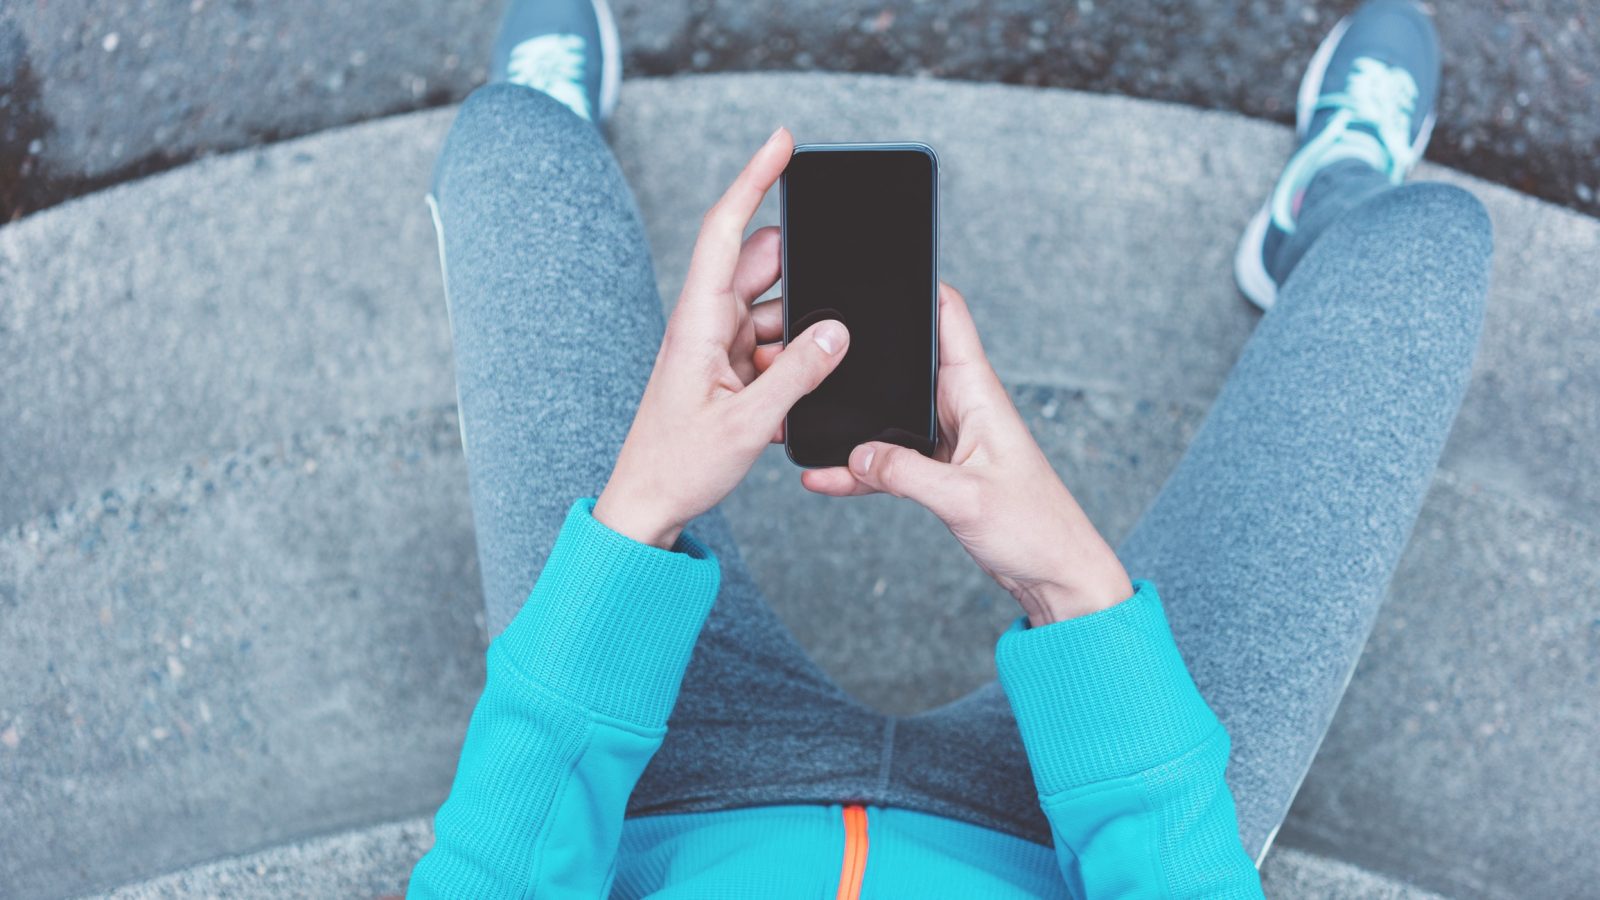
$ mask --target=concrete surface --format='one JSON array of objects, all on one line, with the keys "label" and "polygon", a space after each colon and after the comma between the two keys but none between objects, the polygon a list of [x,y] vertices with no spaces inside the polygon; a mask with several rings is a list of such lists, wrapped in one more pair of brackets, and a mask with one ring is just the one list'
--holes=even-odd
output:
[{"label": "concrete surface", "polygon": [[[99,894],[96,900],[177,900],[181,898],[227,896],[236,900],[276,900],[285,896],[390,898],[403,894],[411,867],[432,843],[431,819],[422,817],[336,834],[213,863]],[[1342,863],[1291,849],[1274,853],[1262,871],[1267,895],[1278,900],[1318,900],[1329,897],[1360,898],[1367,900],[1439,900],[1437,895],[1383,878]]]},{"label": "concrete surface", "polygon": [[[444,317],[421,195],[449,110],[386,121],[215,160],[91,196],[0,230],[0,534],[0,681],[22,687],[0,700],[0,806],[23,811],[0,822],[0,893],[62,897],[318,833],[425,813],[440,800],[480,671],[466,492],[454,438]],[[1436,168],[1422,173],[1472,185],[1492,211],[1500,243],[1488,333],[1465,413],[1364,662],[1280,841],[1461,897],[1580,896],[1600,873],[1592,853],[1600,744],[1600,533],[1595,502],[1600,316],[1591,288],[1600,272],[1600,224]],[[806,139],[907,136],[930,141],[945,163],[944,275],[967,291],[988,347],[1044,446],[1107,534],[1121,536],[1171,467],[1256,319],[1227,278],[1232,243],[1290,146],[1284,130],[1224,114],[1060,91],[834,76],[732,76],[630,82],[613,138],[646,215],[665,298],[674,296],[700,211],[778,120]],[[992,673],[992,638],[1013,612],[926,515],[882,499],[838,504],[802,494],[791,469],[774,453],[728,504],[751,561],[803,642],[859,697],[890,710],[918,709],[958,694]],[[803,579],[782,562],[797,551],[821,560]],[[1134,365],[1132,349],[1162,346],[1160,365]],[[1159,252],[1149,252],[1152,223],[1173,223]]]},{"label": "concrete surface", "polygon": [[[481,77],[502,0],[377,0],[245,2],[241,0],[18,2],[0,5],[0,220],[192,158],[460,99]],[[1154,0],[1053,4],[1032,0],[796,0],[781,4],[718,0],[614,0],[631,75],[660,75],[692,71],[815,70],[894,73],[1075,88],[1188,103],[1287,122],[1298,75],[1323,32],[1356,0]],[[1435,0],[1448,68],[1433,156],[1447,163],[1594,214],[1600,211],[1600,21],[1588,0]]]},{"label": "concrete surface", "polygon": [[363,824],[396,808],[414,812],[444,797],[483,670],[475,559],[454,410],[448,407],[380,422],[301,434],[224,454],[197,454],[166,472],[118,485],[21,526],[0,538],[0,680],[8,686],[0,703],[0,897],[56,897],[327,829]]},{"label": "concrete surface", "polygon": [[[60,215],[34,217],[23,227],[0,229],[0,382],[28,389],[0,391],[0,421],[9,425],[0,461],[0,529],[70,501],[84,486],[111,485],[206,450],[235,448],[255,438],[454,403],[449,336],[439,303],[442,290],[424,198],[435,144],[447,116],[428,118],[423,138],[407,120],[390,120],[340,134],[340,138],[213,160],[181,177],[157,178],[87,198]],[[384,159],[394,175],[378,180],[362,159]]]}]

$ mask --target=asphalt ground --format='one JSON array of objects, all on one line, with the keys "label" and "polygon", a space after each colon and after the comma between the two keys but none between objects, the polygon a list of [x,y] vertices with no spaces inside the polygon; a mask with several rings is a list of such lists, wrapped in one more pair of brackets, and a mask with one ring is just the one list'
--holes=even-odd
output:
[{"label": "asphalt ground", "polygon": [[[11,0],[0,7],[0,221],[203,156],[458,100],[480,82],[501,0],[348,0],[332,4],[304,0],[111,0],[107,2]],[[1178,102],[1288,122],[1299,72],[1323,33],[1355,3],[1293,0],[1080,0],[1050,4],[1029,0],[954,0],[950,2],[831,0],[755,3],[744,0],[612,0],[622,26],[629,74],[658,75],[691,71],[814,70],[891,73],[1072,88]],[[1435,4],[1446,57],[1445,85],[1431,159],[1594,215],[1600,215],[1600,13],[1593,0],[1440,0]]]}]

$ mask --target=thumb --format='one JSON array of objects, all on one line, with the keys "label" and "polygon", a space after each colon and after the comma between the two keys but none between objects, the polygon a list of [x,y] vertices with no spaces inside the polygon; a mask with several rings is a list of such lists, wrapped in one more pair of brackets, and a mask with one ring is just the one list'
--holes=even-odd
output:
[{"label": "thumb", "polygon": [[843,324],[835,320],[824,320],[811,326],[784,347],[761,374],[740,392],[740,397],[755,410],[750,414],[759,420],[764,434],[773,433],[799,399],[814,390],[842,361],[849,342],[849,332]]},{"label": "thumb", "polygon": [[856,447],[849,457],[849,469],[857,480],[876,490],[912,500],[928,509],[948,525],[970,510],[970,474],[955,466],[937,461],[906,447],[880,442],[867,442]]}]

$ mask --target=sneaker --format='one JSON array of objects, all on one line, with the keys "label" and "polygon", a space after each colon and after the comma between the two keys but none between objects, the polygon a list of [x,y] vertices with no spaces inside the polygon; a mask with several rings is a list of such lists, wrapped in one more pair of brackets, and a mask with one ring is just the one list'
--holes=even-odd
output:
[{"label": "sneaker", "polygon": [[490,80],[516,83],[546,93],[586,120],[601,124],[610,117],[617,101],[621,78],[621,52],[616,23],[605,0],[511,0],[501,23],[493,51]]},{"label": "sneaker", "polygon": [[1367,163],[1398,186],[1422,156],[1433,129],[1440,68],[1439,43],[1429,14],[1410,0],[1370,0],[1334,27],[1318,48],[1302,80],[1297,97],[1296,130],[1301,145],[1280,176],[1272,194],[1247,227],[1235,254],[1235,276],[1242,293],[1264,311],[1274,304],[1279,283],[1269,271],[1269,261],[1294,230],[1300,201],[1313,178],[1331,163],[1352,159]]}]

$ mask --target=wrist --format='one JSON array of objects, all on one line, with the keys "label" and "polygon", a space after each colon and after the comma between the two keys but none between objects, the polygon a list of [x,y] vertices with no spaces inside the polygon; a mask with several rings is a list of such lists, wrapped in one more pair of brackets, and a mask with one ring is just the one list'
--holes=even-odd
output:
[{"label": "wrist", "polygon": [[1133,596],[1134,589],[1122,563],[1064,486],[1057,480],[1061,495],[1046,506],[1049,513],[1026,517],[1041,524],[1028,557],[1039,566],[1024,572],[1012,571],[1010,583],[1002,582],[1027,615],[1031,628],[1084,616],[1110,608]]},{"label": "wrist", "polygon": [[1120,563],[1112,556],[1110,560],[1086,567],[1075,567],[1074,571],[1053,577],[1005,585],[1027,615],[1030,627],[1038,627],[1084,616],[1110,608],[1133,596],[1134,590],[1131,581]]},{"label": "wrist", "polygon": [[621,535],[640,543],[668,550],[674,546],[683,529],[683,524],[676,517],[656,509],[639,494],[608,483],[597,499],[592,513],[595,520]]}]

